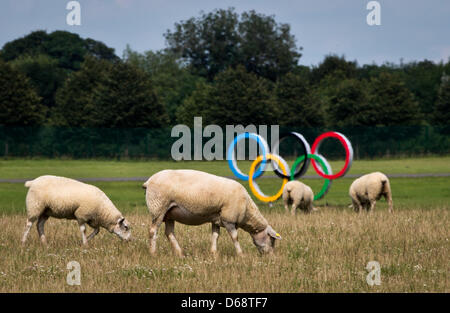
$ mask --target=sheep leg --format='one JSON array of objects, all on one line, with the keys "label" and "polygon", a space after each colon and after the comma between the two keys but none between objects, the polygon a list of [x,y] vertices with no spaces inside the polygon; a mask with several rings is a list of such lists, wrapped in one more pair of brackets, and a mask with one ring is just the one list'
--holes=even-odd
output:
[{"label": "sheep leg", "polygon": [[357,212],[361,213],[363,208],[362,209],[362,205],[360,201],[356,199],[352,199],[352,201],[353,207],[355,212]]},{"label": "sheep leg", "polygon": [[47,244],[44,231],[44,227],[46,220],[47,222],[48,216],[42,215],[38,217],[37,228],[38,232],[41,242],[45,245]]},{"label": "sheep leg", "polygon": [[165,234],[167,238],[171,244],[174,250],[179,257],[183,257],[182,249],[180,247],[176,239],[174,232],[174,220],[166,220],[165,223]]},{"label": "sheep leg", "polygon": [[368,212],[373,212],[374,209],[376,204],[376,200],[372,200],[371,202],[370,200],[370,206],[368,206]]},{"label": "sheep leg", "polygon": [[22,238],[22,244],[26,244],[25,243],[27,239],[27,237],[31,228],[33,224],[35,219],[28,218],[26,224],[25,231]]},{"label": "sheep leg", "polygon": [[310,213],[316,210],[314,208],[313,205],[313,204],[314,203],[310,202],[307,207],[307,212]]},{"label": "sheep leg", "polygon": [[289,199],[285,199],[284,202],[284,206],[286,214],[289,210],[288,206],[289,204]]},{"label": "sheep leg", "polygon": [[99,233],[100,229],[99,227],[95,228],[94,228],[93,232],[87,237],[87,241],[89,241]]},{"label": "sheep leg", "polygon": [[220,234],[220,226],[214,223],[212,223],[212,228],[211,245],[211,253],[216,254],[217,252],[217,240]]},{"label": "sheep leg", "polygon": [[235,226],[235,224],[226,222],[223,222],[223,223],[233,242],[238,256],[242,256],[242,250],[238,241],[238,232]]},{"label": "sheep leg", "polygon": [[157,254],[156,253],[156,248],[157,232],[164,219],[164,214],[163,214],[158,217],[154,219],[153,220],[149,230],[150,242],[150,253],[153,255]]},{"label": "sheep leg", "polygon": [[294,202],[292,204],[291,211],[291,215],[295,215],[296,214],[296,210],[298,206],[298,204]]},{"label": "sheep leg", "polygon": [[385,198],[388,203],[388,207],[389,213],[393,213],[393,205],[392,196],[390,191],[389,191],[384,194],[384,196]]},{"label": "sheep leg", "polygon": [[79,226],[82,237],[82,242],[85,247],[89,246],[88,245],[88,242],[86,236],[86,227],[85,223],[81,222],[79,222]]}]

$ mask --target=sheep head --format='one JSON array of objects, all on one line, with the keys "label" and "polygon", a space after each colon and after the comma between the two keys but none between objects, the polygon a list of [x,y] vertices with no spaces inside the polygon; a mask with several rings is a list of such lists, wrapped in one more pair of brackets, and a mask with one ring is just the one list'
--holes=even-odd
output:
[{"label": "sheep head", "polygon": [[280,240],[281,238],[280,234],[279,234],[269,225],[264,230],[257,233],[251,235],[254,243],[258,249],[260,253],[265,254],[269,253],[273,253],[274,248],[276,240]]},{"label": "sheep head", "polygon": [[131,232],[129,224],[125,218],[124,217],[120,217],[117,221],[118,222],[114,225],[113,230],[112,232],[119,236],[121,239],[125,240],[129,240],[131,235]]}]

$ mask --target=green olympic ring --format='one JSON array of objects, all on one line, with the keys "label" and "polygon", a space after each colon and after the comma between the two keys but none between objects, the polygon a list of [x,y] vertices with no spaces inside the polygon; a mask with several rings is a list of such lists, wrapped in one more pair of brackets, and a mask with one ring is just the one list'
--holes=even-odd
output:
[{"label": "green olympic ring", "polygon": [[[320,156],[313,154],[307,154],[307,157],[315,160],[319,162],[319,163],[326,175],[330,174],[329,173],[329,168],[331,173],[331,167],[327,164],[325,162]],[[314,196],[314,200],[318,200],[322,198],[327,192],[330,187],[331,183],[331,179],[325,179],[325,181],[319,193]],[[292,167],[290,175],[290,180],[295,180],[294,176],[296,169],[300,163],[304,160],[305,157],[306,156],[302,155],[296,159]]]}]

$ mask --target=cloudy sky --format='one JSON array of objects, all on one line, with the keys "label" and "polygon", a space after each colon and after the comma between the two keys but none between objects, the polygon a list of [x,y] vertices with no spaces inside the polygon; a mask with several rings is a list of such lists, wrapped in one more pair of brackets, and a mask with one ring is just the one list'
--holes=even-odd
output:
[{"label": "cloudy sky", "polygon": [[379,0],[381,7],[381,26],[369,26],[366,21],[368,0],[223,0],[219,1],[207,0],[79,0],[81,7],[81,26],[69,26],[66,22],[68,0],[0,0],[0,47],[9,41],[25,35],[34,30],[41,29],[49,31],[65,30],[77,33],[84,38],[89,37],[103,42],[116,50],[116,54],[120,56],[128,43],[136,51],[157,50],[165,48],[164,32],[168,29],[173,29],[173,23],[199,15],[201,11],[208,12],[216,8],[225,8],[234,7],[238,13],[253,9],[259,13],[274,15],[277,22],[290,24],[292,32],[297,40],[297,45],[303,47],[300,64],[309,65],[319,63],[326,54],[333,53],[344,55],[351,60],[357,60],[359,64],[394,62],[429,59],[437,62],[441,60],[447,61],[450,56],[450,0]]}]

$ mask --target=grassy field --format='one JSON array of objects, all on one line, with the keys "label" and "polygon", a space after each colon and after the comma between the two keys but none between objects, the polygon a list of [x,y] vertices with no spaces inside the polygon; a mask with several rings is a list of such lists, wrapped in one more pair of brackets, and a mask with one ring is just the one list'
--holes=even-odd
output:
[{"label": "grassy field", "polygon": [[[132,214],[128,216],[133,225],[134,241],[122,242],[114,236],[103,231],[94,239],[88,249],[80,248],[80,236],[75,222],[49,220],[46,229],[49,248],[40,247],[35,230],[31,233],[28,244],[23,249],[19,243],[24,224],[24,218],[18,215],[5,217],[0,220],[1,233],[0,244],[0,292],[219,292],[449,292],[449,209],[437,208],[432,210],[417,209],[396,211],[393,216],[382,209],[370,215],[364,214],[360,216],[347,210],[341,212],[331,209],[324,209],[314,214],[290,216],[279,213],[265,213],[266,217],[283,238],[277,245],[274,256],[259,256],[248,235],[240,230],[240,242],[245,254],[242,258],[236,257],[234,247],[226,232],[222,231],[218,244],[218,258],[214,258],[209,254],[210,234],[210,225],[194,227],[176,224],[176,235],[187,256],[181,259],[174,256],[167,240],[161,231],[158,241],[158,256],[150,257],[148,250],[148,234],[149,216],[140,214]],[[381,266],[381,285],[371,287],[365,282],[368,272],[364,269],[369,261],[378,261]],[[66,285],[67,264],[72,260],[81,264],[81,286]]]},{"label": "grassy field", "polygon": [[[33,178],[45,174],[58,175],[75,178],[110,177],[148,177],[160,170],[170,168],[174,169],[185,168],[196,169],[223,176],[233,176],[226,161],[205,162],[193,161],[189,162],[153,161],[127,161],[123,162],[113,161],[69,160],[0,160],[0,179],[24,179]],[[424,177],[422,178],[392,178],[391,183],[394,196],[394,203],[397,207],[420,208],[434,206],[441,207],[450,203],[450,177]],[[380,171],[391,174],[450,173],[450,157],[430,157],[423,158],[384,160],[370,160],[355,161],[349,173],[358,175],[376,171]],[[146,213],[145,202],[141,186],[144,181],[118,182],[95,182],[90,182],[103,190],[122,211],[133,213]],[[6,214],[25,213],[24,201],[27,190],[22,183],[0,183],[0,214]],[[317,202],[318,206],[330,206],[338,208],[346,207],[350,202],[348,195],[348,188],[354,179],[348,178],[342,178],[333,181],[330,191],[325,198]],[[263,191],[268,194],[277,192],[281,185],[281,179],[259,179],[258,183]],[[304,182],[312,187],[315,192],[319,191],[323,183],[323,179],[305,179]],[[238,163],[243,172],[248,172],[250,162],[243,161]],[[330,164],[336,173],[341,167],[344,162],[336,161]],[[311,165],[306,175],[316,175]],[[263,210],[268,209],[266,205],[257,201]],[[242,182],[245,187],[249,190],[248,183]],[[384,206],[384,202],[380,202],[380,207]]]},{"label": "grassy field", "polygon": [[[280,200],[272,207],[257,201],[262,213],[283,238],[277,245],[275,256],[260,257],[248,234],[239,229],[240,242],[245,254],[242,258],[235,256],[234,246],[223,229],[218,244],[219,256],[215,259],[209,253],[210,225],[194,227],[176,224],[176,235],[187,256],[181,259],[174,256],[161,228],[158,240],[158,256],[152,258],[148,252],[148,229],[150,218],[146,208],[141,182],[92,182],[103,190],[132,223],[133,240],[125,243],[103,230],[92,242],[88,250],[80,246],[81,237],[76,222],[51,219],[46,224],[48,249],[39,244],[35,227],[31,231],[28,243],[24,248],[19,244],[25,224],[24,201],[27,189],[20,183],[0,183],[0,292],[227,292],[450,292],[449,274],[450,228],[449,221],[450,177],[428,177],[424,178],[391,178],[395,213],[388,214],[384,200],[378,202],[376,211],[371,214],[355,214],[349,207],[348,188],[353,179],[345,178],[335,180],[327,196],[315,204],[320,210],[310,215],[298,214],[293,218],[285,213]],[[1,160],[0,165],[0,178],[31,178],[44,174],[64,175],[70,177],[144,177],[164,168],[192,168],[226,176],[232,175],[225,162],[134,162],[51,160]],[[377,170],[390,174],[401,173],[450,173],[450,157],[394,160],[355,161],[350,174],[361,174]],[[373,260],[381,264],[381,285],[371,287],[366,283],[367,263]],[[70,286],[66,283],[67,265],[71,260],[81,263],[81,286]],[[266,193],[277,191],[281,184],[281,179],[259,179],[259,184]],[[323,180],[311,179],[304,181],[316,191],[320,189]],[[244,172],[250,163],[241,161],[240,166]],[[330,162],[336,171],[343,162]]]},{"label": "grassy field", "polygon": [[[3,160],[0,159],[0,178],[4,179],[9,178],[33,178],[42,175],[49,174],[72,177],[143,177],[148,176],[160,170],[170,168],[174,169],[187,168],[196,169],[223,176],[228,176],[232,175],[226,161],[182,161],[178,162],[172,161],[112,161],[78,160],[19,159]],[[382,171],[391,174],[402,173],[409,173],[413,174],[422,173],[450,173],[450,156],[443,157],[430,157],[420,158],[398,159],[360,160],[354,162],[348,174],[363,174],[375,171]],[[335,173],[343,166],[344,161],[329,161]],[[243,172],[248,172],[251,162],[247,161],[239,161],[239,166]],[[307,175],[314,175],[314,170],[311,165]],[[294,162],[291,160],[290,165]]]}]

